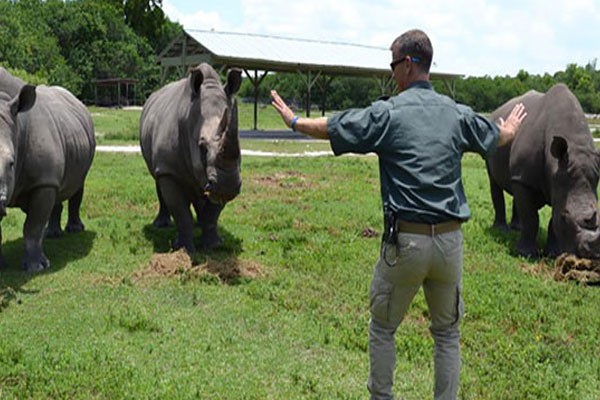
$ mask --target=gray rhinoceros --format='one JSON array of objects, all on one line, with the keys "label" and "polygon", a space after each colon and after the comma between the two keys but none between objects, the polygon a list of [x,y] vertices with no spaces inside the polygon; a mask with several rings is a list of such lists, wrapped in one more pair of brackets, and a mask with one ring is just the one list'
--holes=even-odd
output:
[{"label": "gray rhinoceros", "polygon": [[499,148],[487,161],[487,166],[495,215],[494,226],[506,228],[505,208],[503,190],[513,195],[513,219],[511,224],[521,230],[517,246],[518,254],[530,257],[540,256],[536,244],[539,223],[538,210],[545,205],[551,205],[552,214],[548,227],[545,255],[555,256],[563,252],[574,254],[580,257],[600,258],[600,232],[598,224],[598,210],[597,187],[599,179],[600,156],[594,145],[593,139],[583,111],[577,99],[564,84],[556,84],[544,94],[532,90],[506,103],[492,114],[491,119],[506,118],[515,103],[522,102],[528,114],[517,136],[511,145]]},{"label": "gray rhinoceros", "polygon": [[[26,213],[23,234],[25,250],[22,267],[29,272],[37,272],[50,266],[50,262],[44,253],[42,245],[44,236],[58,236],[63,233],[60,225],[63,201],[69,200],[69,212],[66,231],[77,232],[85,229],[78,212],[82,201],[84,181],[92,162],[95,150],[95,138],[91,115],[83,104],[64,88],[53,86],[30,86],[0,68],[0,220],[5,216],[7,207],[19,207]],[[0,251],[0,266],[5,264]]]},{"label": "gray rhinoceros", "polygon": [[203,63],[190,70],[186,78],[170,83],[152,94],[145,103],[140,120],[140,139],[141,149],[148,168],[155,180],[159,204],[159,212],[154,222],[155,227],[169,226],[171,214],[175,221],[177,236],[171,246],[176,249],[183,247],[191,254],[195,249],[193,241],[193,220],[189,205],[194,206],[202,231],[200,242],[202,248],[215,248],[222,244],[222,238],[218,235],[217,222],[224,205],[239,194],[241,187],[240,165],[241,153],[239,144],[236,94],[241,84],[241,70],[233,69],[228,72],[226,85],[222,85],[219,76],[210,65]]}]

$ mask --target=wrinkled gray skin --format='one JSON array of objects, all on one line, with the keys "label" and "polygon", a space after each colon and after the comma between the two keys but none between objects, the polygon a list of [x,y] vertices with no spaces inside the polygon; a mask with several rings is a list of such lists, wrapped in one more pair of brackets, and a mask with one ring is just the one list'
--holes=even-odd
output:
[{"label": "wrinkled gray skin", "polygon": [[551,205],[552,215],[548,228],[548,238],[545,249],[545,255],[555,256],[565,252],[588,258],[600,258],[600,231],[598,225],[598,205],[597,192],[600,164],[600,156],[594,145],[592,136],[582,109],[578,101],[565,85],[557,84],[544,94],[532,91],[503,105],[491,115],[491,119],[506,118],[516,102],[523,102],[528,115],[513,143],[509,146],[498,148],[495,154],[488,159],[488,170],[495,213],[494,227],[506,228],[505,206],[502,191],[506,191],[513,195],[513,218],[510,226],[520,229],[521,233],[517,246],[518,253],[528,257],[539,257],[536,241],[539,224],[538,210],[545,205]]},{"label": "wrinkled gray skin", "polygon": [[[49,267],[50,263],[43,251],[43,237],[58,237],[63,233],[60,224],[63,201],[69,200],[69,213],[66,228],[68,232],[82,231],[84,227],[79,214],[85,177],[91,165],[95,150],[95,139],[91,116],[84,105],[64,88],[43,86],[33,87],[12,76],[0,67],[0,220],[6,215],[7,207],[19,207],[27,214],[23,229],[23,234],[25,249],[22,266],[27,272],[37,272]],[[5,265],[0,251],[0,266]]]},{"label": "wrinkled gray skin", "polygon": [[241,161],[238,132],[237,107],[235,96],[241,84],[241,71],[233,69],[228,72],[226,85],[222,85],[219,76],[210,65],[203,63],[191,70],[187,77],[167,85],[151,95],[144,105],[140,125],[140,139],[141,149],[148,168],[155,180],[160,209],[153,225],[159,227],[169,226],[172,214],[177,230],[177,236],[172,245],[174,249],[184,247],[191,255],[195,249],[192,232],[193,222],[190,205],[194,207],[202,231],[200,242],[202,248],[210,249],[220,246],[223,241],[217,231],[218,218],[225,204],[239,194],[241,187],[240,165]]}]

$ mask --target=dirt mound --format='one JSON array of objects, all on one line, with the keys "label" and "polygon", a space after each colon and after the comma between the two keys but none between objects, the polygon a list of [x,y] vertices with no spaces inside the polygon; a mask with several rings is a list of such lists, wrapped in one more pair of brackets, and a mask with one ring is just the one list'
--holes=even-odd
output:
[{"label": "dirt mound", "polygon": [[555,261],[554,279],[558,281],[573,280],[586,284],[600,284],[600,260],[596,259],[591,259],[579,258],[572,254],[562,253]]},{"label": "dirt mound", "polygon": [[199,277],[205,277],[208,275],[216,276],[221,282],[228,284],[237,282],[241,278],[257,278],[265,275],[260,264],[250,261],[240,260],[236,258],[230,258],[223,260],[208,259],[206,263],[194,265],[190,257],[185,250],[181,249],[175,252],[160,254],[154,254],[146,267],[134,274],[134,280],[141,280],[151,278],[174,277],[184,277],[188,278]]}]

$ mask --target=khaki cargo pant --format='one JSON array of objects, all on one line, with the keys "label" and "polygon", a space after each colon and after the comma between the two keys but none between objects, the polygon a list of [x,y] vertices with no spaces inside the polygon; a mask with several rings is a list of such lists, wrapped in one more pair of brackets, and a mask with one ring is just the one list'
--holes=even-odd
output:
[{"label": "khaki cargo pant", "polygon": [[396,359],[394,336],[411,302],[422,285],[431,318],[430,331],[434,340],[434,399],[456,399],[459,382],[460,364],[459,326],[463,313],[462,286],[463,236],[460,230],[439,234],[434,236],[408,233],[398,233],[397,245],[384,245],[379,259],[376,265],[370,289],[370,301],[371,321],[369,327],[370,372],[368,387],[372,399],[394,399],[392,390]]}]

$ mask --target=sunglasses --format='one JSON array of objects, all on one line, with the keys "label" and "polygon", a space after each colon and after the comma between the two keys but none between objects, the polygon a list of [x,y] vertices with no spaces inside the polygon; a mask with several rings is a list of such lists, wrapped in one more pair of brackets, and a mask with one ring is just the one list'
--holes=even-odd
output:
[{"label": "sunglasses", "polygon": [[[407,60],[407,56],[404,56],[402,58],[395,60],[390,63],[390,67],[393,72],[396,66],[397,65]],[[420,58],[418,57],[416,57],[408,56],[410,58],[411,62],[416,63],[420,62]]]}]

